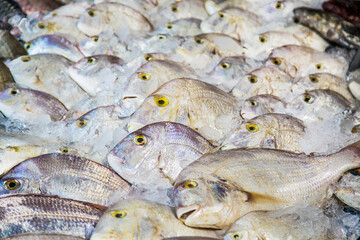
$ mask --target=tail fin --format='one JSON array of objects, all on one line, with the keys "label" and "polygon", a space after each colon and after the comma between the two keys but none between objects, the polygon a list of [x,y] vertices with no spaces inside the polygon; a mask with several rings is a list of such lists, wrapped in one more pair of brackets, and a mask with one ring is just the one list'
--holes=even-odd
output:
[{"label": "tail fin", "polygon": [[346,162],[351,163],[349,164],[354,166],[348,170],[360,167],[360,141],[358,141],[342,149],[337,153],[334,154],[334,156],[339,157],[343,159],[344,163]]}]

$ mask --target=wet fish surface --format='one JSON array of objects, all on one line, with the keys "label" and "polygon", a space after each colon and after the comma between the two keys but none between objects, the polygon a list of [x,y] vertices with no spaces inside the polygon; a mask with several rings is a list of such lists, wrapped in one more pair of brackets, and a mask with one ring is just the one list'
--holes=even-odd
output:
[{"label": "wet fish surface", "polygon": [[5,238],[3,239],[5,240],[9,239],[10,240],[80,240],[85,238],[76,237],[65,235],[51,234],[53,235],[45,234],[26,234],[24,235],[17,235]]}]

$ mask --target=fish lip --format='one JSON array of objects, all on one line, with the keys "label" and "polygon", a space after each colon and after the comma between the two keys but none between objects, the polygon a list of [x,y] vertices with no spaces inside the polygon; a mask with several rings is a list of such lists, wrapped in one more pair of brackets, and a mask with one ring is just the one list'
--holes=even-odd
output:
[{"label": "fish lip", "polygon": [[176,210],[176,214],[179,220],[185,223],[189,216],[195,213],[199,210],[200,207],[197,205],[192,205],[194,206],[183,207]]},{"label": "fish lip", "polygon": [[125,96],[122,98],[123,100],[128,99],[133,99],[138,97],[136,96]]}]

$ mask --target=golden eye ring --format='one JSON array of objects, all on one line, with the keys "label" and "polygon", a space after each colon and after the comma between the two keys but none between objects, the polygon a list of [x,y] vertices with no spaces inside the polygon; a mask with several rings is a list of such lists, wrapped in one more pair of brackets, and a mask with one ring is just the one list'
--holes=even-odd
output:
[{"label": "golden eye ring", "polygon": [[60,151],[63,153],[68,153],[69,151],[70,150],[66,147],[62,147],[64,148],[60,148]]},{"label": "golden eye ring", "polygon": [[168,105],[169,103],[169,101],[167,97],[163,96],[156,96],[155,95],[154,100],[157,106],[162,107],[164,107]]},{"label": "golden eye ring", "polygon": [[151,75],[149,74],[143,73],[139,73],[138,78],[142,80],[147,81],[151,79]]},{"label": "golden eye ring", "polygon": [[99,36],[92,36],[91,38],[93,42],[98,42],[99,38]]},{"label": "golden eye ring", "polygon": [[28,56],[22,56],[21,59],[22,62],[28,62],[32,59]]},{"label": "golden eye ring", "polygon": [[88,15],[91,17],[94,17],[95,16],[95,12],[93,11],[88,11]]},{"label": "golden eye ring", "polygon": [[266,42],[266,38],[262,36],[259,36],[259,40],[261,43],[265,43]]},{"label": "golden eye ring", "polygon": [[173,24],[167,24],[166,27],[168,29],[173,29]]},{"label": "golden eye ring", "polygon": [[158,35],[158,40],[164,40],[168,38],[164,35]]},{"label": "golden eye ring", "polygon": [[29,50],[31,46],[31,44],[32,43],[28,42],[27,43],[26,42],[24,46],[25,50]]},{"label": "golden eye ring", "polygon": [[4,188],[5,186],[7,190],[16,190],[16,189],[20,188],[21,185],[19,181],[15,179],[9,179],[11,180],[7,180],[4,184]]},{"label": "golden eye ring", "polygon": [[249,100],[249,102],[252,106],[256,106],[259,104],[257,102],[253,100]]},{"label": "golden eye ring", "polygon": [[183,186],[184,186],[184,188],[192,189],[197,187],[198,185],[198,183],[194,181],[187,181],[189,182],[185,182]]},{"label": "golden eye ring", "polygon": [[257,82],[258,80],[256,76],[249,76],[248,78],[249,82],[253,84]]},{"label": "golden eye ring", "polygon": [[223,63],[219,66],[222,66],[220,67],[224,69],[228,69],[232,66],[228,63]]},{"label": "golden eye ring", "polygon": [[279,10],[280,8],[281,10],[283,6],[282,2],[279,1],[275,3],[275,8]]},{"label": "golden eye ring", "polygon": [[231,239],[237,240],[243,237],[242,236],[240,233],[239,233],[235,233],[231,235]]},{"label": "golden eye ring", "polygon": [[37,25],[40,29],[44,29],[45,28],[45,24],[41,22],[40,21]]},{"label": "golden eye ring", "polygon": [[197,37],[195,38],[195,42],[199,44],[203,44],[204,43],[204,39]]},{"label": "golden eye ring", "polygon": [[274,58],[270,61],[275,65],[281,65],[281,60],[278,58]]},{"label": "golden eye ring", "polygon": [[248,124],[245,126],[248,131],[251,132],[257,132],[259,129],[258,125],[254,124]]},{"label": "golden eye ring", "polygon": [[146,61],[150,61],[154,60],[152,56],[147,54],[144,56],[144,57]]},{"label": "golden eye ring", "polygon": [[171,7],[171,11],[174,12],[178,12],[179,8],[178,10],[178,6],[174,5],[172,6]]},{"label": "golden eye ring", "polygon": [[18,91],[20,90],[13,88],[9,90],[9,93],[14,96],[18,94],[20,92]]},{"label": "golden eye ring", "polygon": [[136,144],[142,146],[146,144],[147,144],[147,138],[143,135],[138,135],[133,138],[135,139],[133,139]]},{"label": "golden eye ring", "polygon": [[116,211],[112,212],[112,214],[111,215],[115,218],[124,218],[127,214],[125,211],[121,210],[120,211]]},{"label": "golden eye ring", "polygon": [[315,65],[316,69],[321,70],[323,68],[322,64],[317,64]]},{"label": "golden eye ring", "polygon": [[311,95],[305,94],[303,98],[303,101],[309,104],[313,103],[314,101],[314,99]]},{"label": "golden eye ring", "polygon": [[218,12],[218,16],[221,18],[224,18],[225,16],[226,15],[222,12]]},{"label": "golden eye ring", "polygon": [[311,82],[315,83],[319,82],[319,81],[318,77],[314,76],[315,75],[310,75],[309,78]]},{"label": "golden eye ring", "polygon": [[83,119],[80,119],[76,121],[76,125],[80,128],[82,128],[86,126],[87,124],[87,120],[82,118]]},{"label": "golden eye ring", "polygon": [[95,62],[95,58],[91,57],[87,57],[86,60],[86,62],[90,64]]}]

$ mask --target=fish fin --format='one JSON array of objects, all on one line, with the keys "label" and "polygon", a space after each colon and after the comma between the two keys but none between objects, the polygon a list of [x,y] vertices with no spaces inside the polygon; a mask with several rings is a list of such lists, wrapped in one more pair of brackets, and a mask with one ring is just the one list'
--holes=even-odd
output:
[{"label": "fish fin", "polygon": [[358,48],[357,51],[353,57],[349,65],[349,67],[347,73],[352,72],[357,69],[360,68],[360,48]]},{"label": "fish fin", "polygon": [[347,159],[351,158],[352,162],[352,163],[356,165],[354,168],[359,168],[360,166],[360,141],[358,141],[342,149],[337,153],[333,154],[336,155],[338,155],[345,154]]},{"label": "fish fin", "polygon": [[214,147],[214,148],[207,152],[205,153],[208,154],[213,153],[218,151],[219,149],[220,151],[223,146],[217,146],[219,147]]}]

